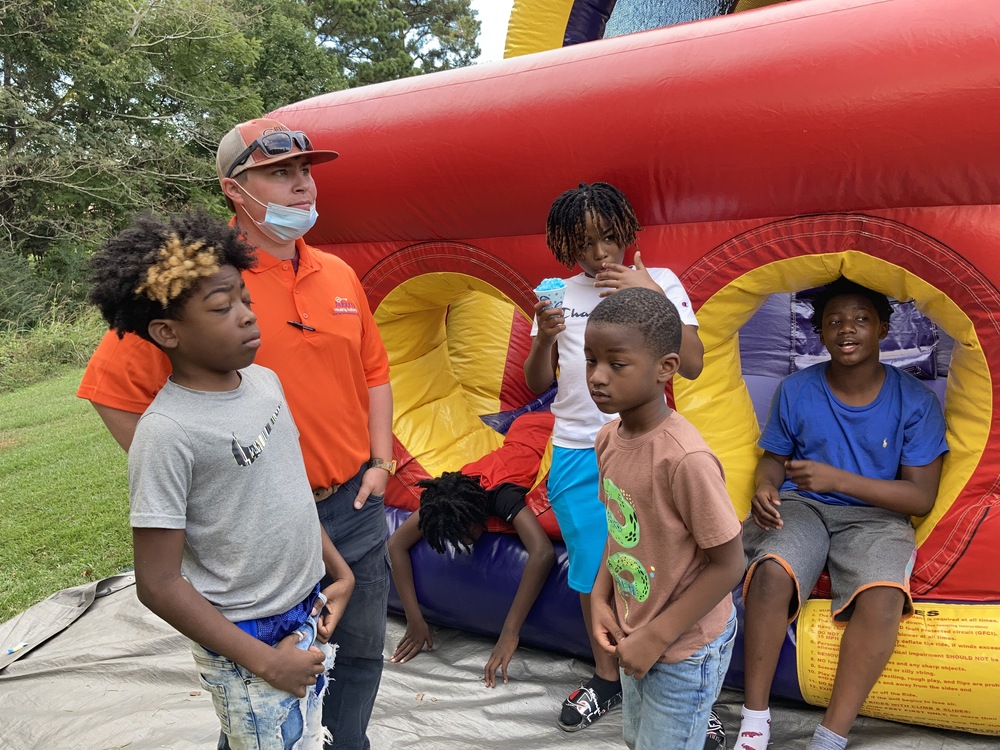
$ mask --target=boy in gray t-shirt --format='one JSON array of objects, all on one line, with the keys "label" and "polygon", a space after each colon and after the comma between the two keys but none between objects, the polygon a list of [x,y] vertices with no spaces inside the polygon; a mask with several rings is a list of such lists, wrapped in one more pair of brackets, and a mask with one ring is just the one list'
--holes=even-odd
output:
[{"label": "boy in gray t-shirt", "polygon": [[331,667],[335,648],[326,643],[343,612],[354,585],[352,572],[321,527],[299,447],[298,434],[276,375],[252,363],[261,338],[240,273],[255,263],[253,251],[234,230],[201,213],[160,221],[143,217],[93,257],[91,299],[120,336],[131,331],[160,347],[171,361],[173,374],[140,419],[129,453],[130,498],[137,588],[140,601],[189,638],[204,688],[211,694],[229,747],[323,748],[321,713],[325,669]]}]

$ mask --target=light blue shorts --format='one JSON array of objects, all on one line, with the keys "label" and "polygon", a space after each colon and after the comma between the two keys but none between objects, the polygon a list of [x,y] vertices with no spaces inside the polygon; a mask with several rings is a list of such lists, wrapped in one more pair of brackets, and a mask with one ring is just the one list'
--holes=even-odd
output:
[{"label": "light blue shorts", "polygon": [[699,750],[703,750],[712,705],[717,700],[730,663],[737,627],[735,607],[724,630],[714,641],[680,662],[669,664],[657,662],[640,681],[620,671],[623,691],[622,715],[623,738],[629,750]]},{"label": "light blue shorts", "polygon": [[608,531],[605,506],[599,499],[599,474],[595,449],[571,449],[554,446],[547,488],[548,496],[566,546],[569,560],[568,583],[571,589],[586,594],[590,593],[603,560]]},{"label": "light blue shorts", "polygon": [[[322,722],[322,703],[328,680],[323,680],[321,685],[309,687],[305,698],[300,699],[293,695],[277,689],[262,678],[228,659],[191,642],[191,647],[202,686],[211,696],[230,750],[321,750],[324,746],[324,732]],[[316,643],[326,653],[326,663],[328,668],[333,666],[335,647]]]}]

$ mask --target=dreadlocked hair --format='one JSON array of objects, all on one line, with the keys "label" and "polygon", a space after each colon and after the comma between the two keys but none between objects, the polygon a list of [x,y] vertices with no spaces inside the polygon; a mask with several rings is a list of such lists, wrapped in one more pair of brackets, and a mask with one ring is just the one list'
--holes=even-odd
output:
[{"label": "dreadlocked hair", "polygon": [[471,545],[468,541],[471,526],[484,526],[489,514],[486,510],[487,495],[478,479],[456,472],[446,472],[437,478],[420,480],[416,484],[424,489],[420,499],[420,513],[418,527],[433,550],[444,554],[449,543],[460,553],[471,550]]},{"label": "dreadlocked hair", "polygon": [[841,276],[837,279],[820,288],[813,300],[813,313],[811,321],[814,332],[818,333],[822,332],[822,322],[825,308],[832,299],[839,296],[853,295],[860,296],[871,302],[881,322],[888,323],[892,312],[892,307],[886,295],[871,289]]},{"label": "dreadlocked hair", "polygon": [[657,358],[666,354],[679,353],[681,341],[681,322],[675,305],[664,295],[645,288],[633,287],[620,290],[602,300],[590,314],[587,325],[622,325],[637,331],[641,334],[648,350]]},{"label": "dreadlocked hair", "polygon": [[546,243],[558,261],[570,269],[575,265],[580,250],[586,243],[586,219],[589,215],[595,224],[602,218],[608,223],[619,247],[625,248],[635,243],[636,233],[642,230],[631,205],[623,193],[613,185],[603,182],[587,183],[581,182],[577,188],[566,191],[556,198],[551,207],[546,224]]},{"label": "dreadlocked hair", "polygon": [[217,273],[222,266],[230,265],[242,272],[256,264],[254,250],[240,238],[237,230],[201,211],[197,210],[163,219],[148,214],[137,218],[130,227],[104,245],[90,260],[90,301],[99,308],[104,318],[120,337],[129,331],[151,341],[148,331],[149,323],[156,318],[180,319],[183,306],[204,279]]}]

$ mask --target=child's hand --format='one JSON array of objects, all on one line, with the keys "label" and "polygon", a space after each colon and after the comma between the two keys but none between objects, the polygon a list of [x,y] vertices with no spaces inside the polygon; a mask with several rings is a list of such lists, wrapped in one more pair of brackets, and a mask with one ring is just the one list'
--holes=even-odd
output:
[{"label": "child's hand", "polygon": [[560,307],[552,307],[550,300],[540,300],[534,304],[535,315],[538,322],[538,337],[543,339],[547,342],[551,342],[561,331],[565,330],[564,313],[564,309]]},{"label": "child's hand", "polygon": [[510,634],[502,633],[494,647],[484,670],[484,678],[486,686],[491,688],[496,686],[496,670],[500,667],[503,684],[508,684],[508,666],[518,646],[519,638],[517,634]]},{"label": "child's hand", "polygon": [[323,643],[328,642],[342,615],[353,590],[353,580],[339,579],[322,590],[313,607],[313,615],[317,616],[317,640]]},{"label": "child's hand", "polygon": [[620,629],[614,612],[609,603],[599,602],[592,598],[591,605],[593,634],[597,643],[603,650],[612,655],[617,654],[617,648],[624,635]]},{"label": "child's hand", "polygon": [[596,274],[595,287],[608,289],[601,293],[599,297],[605,297],[621,289],[632,287],[642,287],[663,294],[663,290],[652,278],[642,262],[638,249],[634,257],[635,269],[619,264],[604,263],[604,269]]},{"label": "child's hand", "polygon": [[836,491],[838,469],[827,464],[809,460],[787,460],[784,465],[788,477],[801,489],[813,492],[822,493]]},{"label": "child's hand", "polygon": [[318,675],[324,672],[324,654],[320,649],[314,646],[304,651],[296,646],[300,637],[298,633],[292,633],[280,641],[273,649],[269,665],[259,675],[275,688],[289,693],[299,698],[305,697],[309,687],[316,684]]},{"label": "child's hand", "polygon": [[764,530],[777,529],[782,528],[783,524],[778,508],[781,504],[779,493],[776,487],[768,482],[760,485],[751,500],[751,512],[755,523]]},{"label": "child's hand", "polygon": [[405,663],[417,655],[426,644],[428,652],[433,646],[430,629],[425,621],[421,620],[417,622],[408,622],[406,632],[399,642],[390,660],[393,663]]},{"label": "child's hand", "polygon": [[652,632],[650,628],[646,627],[637,630],[619,642],[617,652],[620,666],[625,674],[638,680],[642,679],[663,653],[666,647]]}]

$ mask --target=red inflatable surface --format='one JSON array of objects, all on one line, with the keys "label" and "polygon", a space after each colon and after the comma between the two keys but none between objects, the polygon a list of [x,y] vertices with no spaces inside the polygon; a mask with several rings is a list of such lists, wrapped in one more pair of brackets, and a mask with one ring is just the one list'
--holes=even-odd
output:
[{"label": "red inflatable surface", "polygon": [[[408,463],[390,494],[401,506],[413,501],[406,478],[457,469],[500,445],[477,432],[474,417],[512,411],[530,400],[520,375],[535,284],[545,276],[567,275],[544,246],[544,221],[553,197],[582,181],[608,180],[628,194],[645,229],[638,239],[647,266],[668,266],[681,276],[695,304],[706,349],[705,373],[696,381],[675,384],[677,407],[694,421],[723,460],[736,509],[748,508],[757,427],[739,375],[738,331],[770,293],[798,291],[845,274],[901,300],[909,299],[955,340],[945,399],[949,448],[937,507],[927,518],[917,519],[918,561],[913,583],[916,594],[942,601],[1000,603],[1000,570],[992,563],[1000,540],[1000,422],[996,409],[1000,368],[1000,152],[1000,4],[989,0],[811,0],[309,99],[276,113],[287,125],[308,130],[318,148],[336,148],[341,158],[317,169],[320,220],[308,240],[348,260],[363,279],[391,355],[398,457]],[[1000,643],[1000,614],[988,626]]]}]

